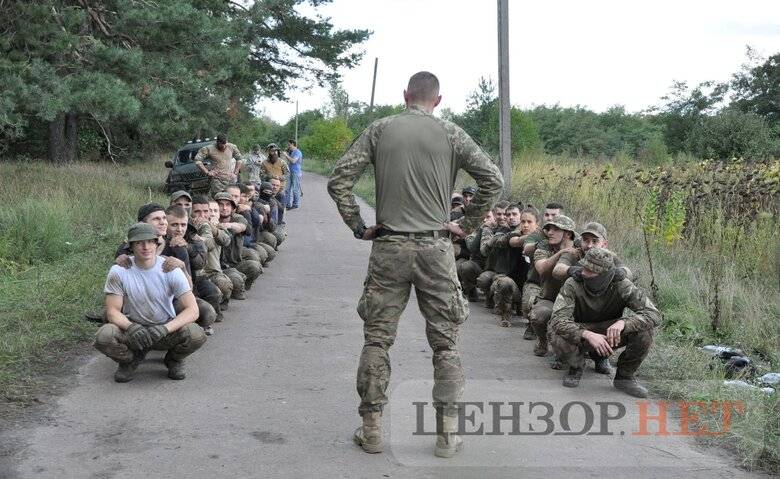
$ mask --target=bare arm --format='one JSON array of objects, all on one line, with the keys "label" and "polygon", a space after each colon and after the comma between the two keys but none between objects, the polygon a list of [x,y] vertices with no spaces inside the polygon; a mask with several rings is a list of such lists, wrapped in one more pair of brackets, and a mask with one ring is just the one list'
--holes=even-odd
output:
[{"label": "bare arm", "polygon": [[197,305],[194,294],[190,290],[177,298],[184,309],[171,321],[164,325],[170,334],[178,330],[185,325],[195,322],[199,314]]},{"label": "bare arm", "polygon": [[124,331],[133,323],[122,313],[123,300],[123,296],[112,294],[106,294],[105,299],[106,316],[108,322],[115,325]]}]

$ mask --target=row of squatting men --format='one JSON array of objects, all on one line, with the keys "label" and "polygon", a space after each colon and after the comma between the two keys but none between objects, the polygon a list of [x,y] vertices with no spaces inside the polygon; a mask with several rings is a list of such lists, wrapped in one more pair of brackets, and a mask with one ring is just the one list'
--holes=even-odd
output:
[{"label": "row of squatting men", "polygon": [[[568,368],[562,384],[567,387],[577,387],[583,373],[586,356],[593,359],[595,371],[602,374],[613,374],[609,358],[616,349],[625,348],[618,358],[613,386],[635,397],[647,397],[647,390],[636,380],[636,372],[652,346],[653,330],[660,322],[660,313],[644,292],[632,282],[632,273],[608,247],[607,230],[601,223],[588,222],[578,234],[574,220],[562,214],[563,208],[559,203],[546,204],[542,227],[538,227],[539,211],[532,206],[501,201],[485,217],[482,226],[458,243],[456,250],[458,274],[464,293],[470,301],[478,301],[481,291],[486,306],[500,316],[500,326],[509,328],[513,310],[529,322],[523,338],[536,341],[534,355],[546,356],[550,347],[553,353],[551,365],[553,369]],[[474,195],[474,187],[468,187],[452,197],[452,220],[457,221],[463,209]]]},{"label": "row of squatting men", "polygon": [[246,300],[246,293],[275,257],[279,246],[286,238],[286,225],[277,223],[280,206],[271,182],[262,182],[256,190],[253,184],[230,184],[211,198],[204,196],[191,196],[187,191],[177,191],[171,195],[169,208],[153,203],[144,205],[138,210],[137,221],[128,231],[126,242],[117,250],[115,263],[109,271],[104,288],[105,302],[104,324],[96,333],[94,347],[119,364],[113,379],[118,382],[129,382],[149,350],[166,350],[164,361],[170,379],[185,379],[184,359],[202,346],[208,335],[214,334],[213,323],[222,321],[230,300]]}]

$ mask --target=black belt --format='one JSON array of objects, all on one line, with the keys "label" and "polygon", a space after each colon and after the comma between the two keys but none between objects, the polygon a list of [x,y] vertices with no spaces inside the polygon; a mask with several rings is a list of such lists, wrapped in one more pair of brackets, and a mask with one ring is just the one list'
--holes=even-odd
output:
[{"label": "black belt", "polygon": [[449,230],[434,230],[418,232],[401,232],[392,230],[385,228],[379,228],[376,232],[376,237],[393,236],[403,236],[411,239],[428,238],[432,238],[436,239],[441,238],[449,238],[450,234]]}]

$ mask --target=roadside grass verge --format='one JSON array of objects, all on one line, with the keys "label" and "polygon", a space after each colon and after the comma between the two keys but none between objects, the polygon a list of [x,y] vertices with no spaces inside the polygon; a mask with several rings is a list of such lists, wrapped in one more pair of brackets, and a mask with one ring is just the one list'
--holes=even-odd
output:
[{"label": "roadside grass verge", "polygon": [[[744,467],[780,471],[780,390],[770,396],[757,389],[742,389],[725,386],[726,370],[699,349],[707,343],[738,347],[748,354],[760,374],[780,370],[780,241],[776,187],[779,162],[769,163],[766,168],[753,170],[750,165],[735,164],[723,167],[707,164],[668,165],[651,170],[626,162],[596,162],[531,153],[514,159],[511,199],[539,207],[553,200],[563,203],[567,213],[580,227],[589,221],[600,221],[608,230],[609,248],[617,252],[634,272],[638,284],[652,292],[651,281],[656,285],[654,300],[665,317],[650,354],[639,373],[650,384],[655,395],[674,401],[700,401],[709,406],[714,401],[740,402],[743,412],[735,411],[730,420],[721,414],[702,415],[702,425],[723,434],[706,438],[734,451]],[[745,195],[722,203],[717,190],[693,190],[696,180],[727,184],[733,178],[735,195],[744,191],[744,176],[760,180],[754,197],[748,197],[740,217],[734,218],[734,205],[745,200]],[[367,175],[356,184],[355,193],[374,205],[373,177]],[[308,158],[305,164],[308,171],[329,175],[335,163]],[[461,174],[456,185],[473,184],[473,180]],[[701,196],[687,198],[691,191]],[[653,274],[648,261],[653,260]]]},{"label": "roadside grass verge", "polygon": [[78,345],[90,339],[96,328],[81,317],[85,311],[99,306],[102,301],[102,286],[116,247],[123,239],[127,228],[134,222],[138,206],[149,201],[166,202],[161,187],[166,171],[159,160],[123,165],[79,163],[61,166],[40,162],[0,162],[0,199],[6,207],[0,212],[0,400],[23,405],[32,400],[42,385],[40,378],[63,360]]}]

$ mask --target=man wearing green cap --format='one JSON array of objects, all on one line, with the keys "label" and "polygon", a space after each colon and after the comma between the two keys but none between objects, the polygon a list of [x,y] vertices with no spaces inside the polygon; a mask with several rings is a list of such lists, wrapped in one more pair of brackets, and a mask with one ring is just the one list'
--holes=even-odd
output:
[{"label": "man wearing green cap", "polygon": [[[603,248],[591,248],[581,262],[582,270],[566,281],[554,304],[550,326],[550,343],[559,359],[568,366],[568,373],[563,382],[566,387],[578,387],[582,373],[586,353],[594,353],[606,359],[617,349],[625,347],[617,362],[617,371],[612,385],[632,396],[643,398],[647,396],[647,390],[636,381],[635,373],[648,353],[652,344],[653,330],[660,324],[661,315],[645,293],[627,278],[620,279],[615,266],[613,253]],[[634,314],[623,314],[627,307]]]},{"label": "man wearing green cap", "polygon": [[[537,336],[537,342],[534,348],[534,354],[538,356],[544,356],[548,353],[547,328],[552,311],[553,303],[563,282],[553,277],[552,272],[558,261],[570,265],[575,264],[579,259],[579,252],[574,246],[574,241],[576,234],[574,221],[565,215],[559,215],[550,219],[544,224],[543,229],[547,237],[547,241],[539,243],[534,253],[534,267],[540,277],[541,290],[531,309],[529,319]],[[556,360],[552,364],[553,369],[560,369],[560,363]]]},{"label": "man wearing green cap", "polygon": [[170,205],[172,206],[176,205],[180,206],[186,210],[189,216],[190,214],[191,216],[192,197],[187,191],[179,190],[171,194],[170,199]]},{"label": "man wearing green cap", "polygon": [[[132,264],[130,268],[113,265],[108,274],[104,289],[107,322],[97,331],[94,347],[120,364],[113,379],[118,382],[127,382],[133,379],[134,372],[149,349],[167,350],[164,360],[170,379],[185,379],[184,358],[199,348],[207,340],[203,329],[195,323],[198,316],[198,307],[187,278],[179,268],[166,273],[162,270],[163,259],[157,255],[158,233],[154,226],[146,223],[137,223],[128,230],[127,240],[133,254],[131,258]],[[173,303],[175,298],[182,306],[180,313],[176,314]]]}]

